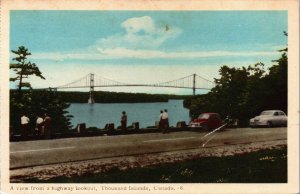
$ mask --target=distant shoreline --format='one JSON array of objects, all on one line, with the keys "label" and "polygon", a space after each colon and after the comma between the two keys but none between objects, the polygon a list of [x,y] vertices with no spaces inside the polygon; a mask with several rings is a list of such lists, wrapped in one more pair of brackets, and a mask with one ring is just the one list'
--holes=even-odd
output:
[{"label": "distant shoreline", "polygon": [[[168,102],[168,100],[177,99],[179,99],[183,100],[188,98],[192,96],[190,95],[184,95],[158,94],[136,93],[114,92],[98,91],[94,91],[93,94],[95,103],[140,103],[163,102]],[[61,96],[61,97],[65,102],[72,103],[88,103],[90,92],[70,91],[52,91],[54,92]],[[28,92],[30,91],[34,92],[39,93],[45,92],[45,90],[23,90],[24,92]],[[10,90],[11,93],[17,92],[17,90]]]}]

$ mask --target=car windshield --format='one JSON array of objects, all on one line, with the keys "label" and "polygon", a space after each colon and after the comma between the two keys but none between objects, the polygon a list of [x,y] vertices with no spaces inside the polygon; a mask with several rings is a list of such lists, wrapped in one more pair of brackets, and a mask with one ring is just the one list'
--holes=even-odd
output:
[{"label": "car windshield", "polygon": [[264,111],[259,115],[273,115],[274,111]]},{"label": "car windshield", "polygon": [[199,119],[208,119],[209,118],[209,114],[200,114],[198,118]]}]

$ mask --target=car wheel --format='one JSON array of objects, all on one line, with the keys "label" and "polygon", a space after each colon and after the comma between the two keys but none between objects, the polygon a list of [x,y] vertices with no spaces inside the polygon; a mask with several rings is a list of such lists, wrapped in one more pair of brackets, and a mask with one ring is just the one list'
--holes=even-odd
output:
[{"label": "car wheel", "polygon": [[209,129],[207,124],[204,124],[202,127],[204,131],[205,129],[205,131]]},{"label": "car wheel", "polygon": [[273,127],[272,122],[269,121],[268,120],[267,125],[269,128]]},{"label": "car wheel", "polygon": [[283,122],[283,127],[287,127],[287,122]]}]

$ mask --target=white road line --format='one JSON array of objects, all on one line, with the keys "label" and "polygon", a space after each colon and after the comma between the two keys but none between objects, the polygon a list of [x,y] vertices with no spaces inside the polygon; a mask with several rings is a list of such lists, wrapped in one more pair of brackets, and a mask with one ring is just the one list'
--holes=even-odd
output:
[{"label": "white road line", "polygon": [[47,151],[55,150],[64,149],[72,149],[76,147],[60,147],[58,148],[52,148],[44,149],[30,150],[17,151],[11,152],[9,153],[21,153],[32,152]]},{"label": "white road line", "polygon": [[168,141],[172,141],[186,139],[192,139],[197,137],[185,137],[183,138],[178,138],[164,139],[150,140],[142,141],[145,142],[153,142]]}]

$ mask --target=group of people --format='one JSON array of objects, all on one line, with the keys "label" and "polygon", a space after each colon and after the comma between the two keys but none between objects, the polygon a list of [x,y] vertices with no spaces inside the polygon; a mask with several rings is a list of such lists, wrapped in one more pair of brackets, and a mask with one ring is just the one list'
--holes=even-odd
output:
[{"label": "group of people", "polygon": [[168,114],[167,109],[163,109],[165,110],[161,110],[160,113],[159,127],[162,131],[162,133],[164,133],[168,132],[169,124]]},{"label": "group of people", "polygon": [[[42,139],[45,135],[45,133],[50,132],[51,119],[52,118],[46,114],[48,113],[45,113],[43,119],[40,115],[36,116],[35,134]],[[169,122],[167,109],[165,109],[160,111],[159,119],[159,127],[162,131],[162,133],[166,133],[168,130],[169,126]],[[24,115],[21,118],[21,135],[23,139],[26,139],[30,130],[30,120],[26,114],[22,114]],[[127,116],[125,111],[122,111],[121,120],[121,129],[126,131],[127,127]]]},{"label": "group of people", "polygon": [[[163,130],[162,131],[162,133],[164,133],[168,132],[169,124],[169,118],[168,114],[167,109],[165,109],[160,111],[159,122],[159,129]],[[122,130],[126,130],[127,128],[127,116],[125,111],[122,112],[121,121],[121,128]]]},{"label": "group of people", "polygon": [[[46,114],[48,113],[45,113],[43,118],[39,115],[36,117],[35,134],[39,137],[41,138],[45,136],[45,133],[50,132],[51,119],[52,118]],[[169,127],[169,122],[167,109],[165,109],[160,111],[160,114],[159,127],[162,131],[162,133],[166,133]],[[21,135],[23,139],[26,139],[28,134],[30,130],[30,120],[26,114],[23,114],[21,118]],[[127,116],[125,111],[122,111],[121,120],[121,129],[126,131],[127,127]]]},{"label": "group of people", "polygon": [[[45,132],[50,132],[51,120],[51,118],[46,112],[43,119],[40,115],[36,116],[35,134],[36,135],[41,138],[45,136]],[[27,115],[28,114],[23,114],[21,118],[21,135],[23,139],[26,139],[30,130],[30,120]]]}]

